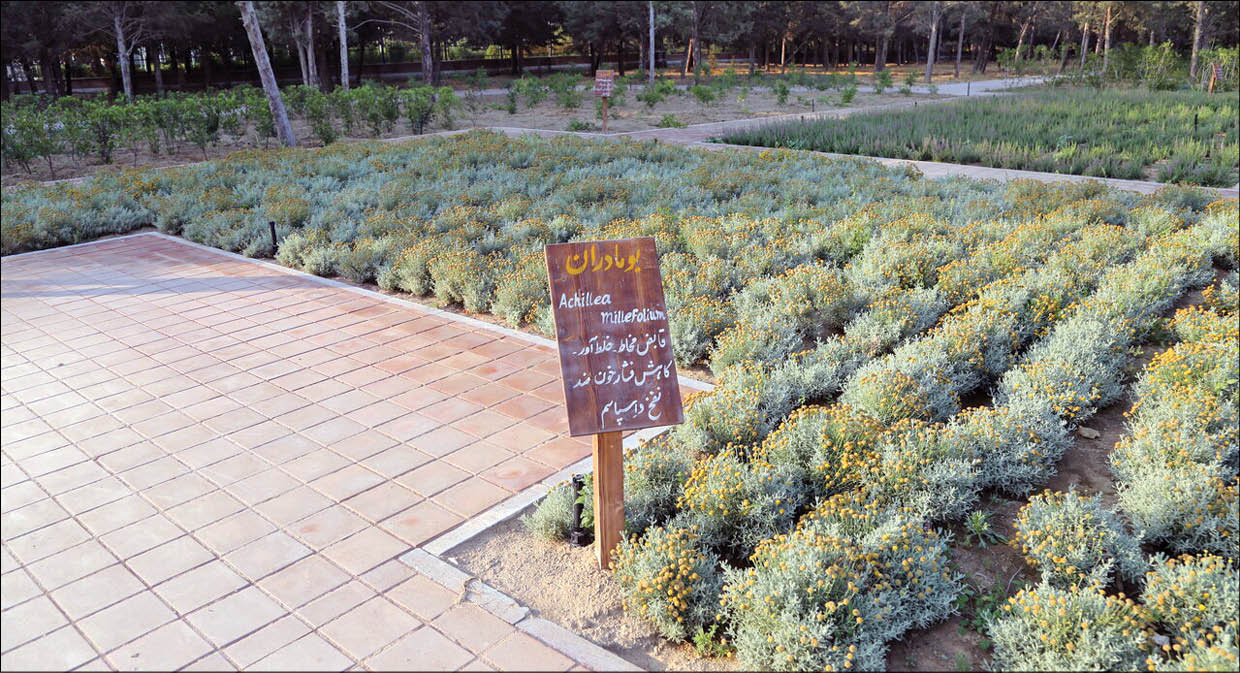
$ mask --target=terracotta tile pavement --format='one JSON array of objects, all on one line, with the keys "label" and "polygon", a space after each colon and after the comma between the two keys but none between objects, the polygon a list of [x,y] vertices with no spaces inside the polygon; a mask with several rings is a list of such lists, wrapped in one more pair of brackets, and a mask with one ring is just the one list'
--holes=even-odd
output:
[{"label": "terracotta tile pavement", "polygon": [[140,235],[3,259],[0,394],[3,596],[1,660],[4,668],[213,669],[571,668],[578,662],[468,603],[395,558],[590,453],[588,443],[565,437],[555,353],[545,345],[161,237]]}]

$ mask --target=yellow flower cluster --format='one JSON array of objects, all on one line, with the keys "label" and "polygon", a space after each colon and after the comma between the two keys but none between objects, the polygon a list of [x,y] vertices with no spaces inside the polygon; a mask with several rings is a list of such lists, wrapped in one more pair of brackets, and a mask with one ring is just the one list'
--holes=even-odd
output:
[{"label": "yellow flower cluster", "polygon": [[1179,657],[1183,669],[1194,670],[1194,664],[1211,660],[1236,661],[1236,636],[1240,629],[1237,611],[1240,607],[1240,588],[1237,584],[1237,569],[1234,560],[1207,553],[1199,556],[1186,555],[1161,562],[1147,574],[1142,599],[1155,621],[1159,622],[1174,637],[1173,641],[1162,646],[1158,658],[1152,657],[1146,661],[1151,670],[1155,670],[1160,659]]},{"label": "yellow flower cluster", "polygon": [[648,529],[642,537],[624,540],[613,552],[613,571],[623,594],[622,607],[627,612],[633,612],[652,621],[666,637],[682,640],[696,627],[700,627],[704,617],[694,609],[702,606],[706,597],[697,594],[718,592],[718,559],[699,550],[697,531],[687,528],[665,528],[656,526]]},{"label": "yellow flower cluster", "polygon": [[1141,605],[1121,594],[1117,596],[1108,595],[1097,587],[1074,587],[1064,590],[1043,585],[1032,589],[1021,590],[1004,604],[1003,610],[1016,620],[1025,622],[1041,643],[1032,644],[1039,649],[1072,653],[1080,646],[1098,642],[1102,633],[1121,640],[1141,651],[1148,651],[1150,615]]},{"label": "yellow flower cluster", "polygon": [[1055,492],[1047,490],[1033,497],[1019,510],[1015,523],[1016,532],[1010,543],[1022,553],[1030,565],[1041,572],[1042,578],[1058,586],[1073,586],[1087,584],[1102,586],[1109,583],[1115,570],[1133,579],[1137,579],[1139,568],[1143,563],[1137,541],[1129,536],[1112,514],[1103,508],[1098,498],[1085,498],[1074,492]]}]

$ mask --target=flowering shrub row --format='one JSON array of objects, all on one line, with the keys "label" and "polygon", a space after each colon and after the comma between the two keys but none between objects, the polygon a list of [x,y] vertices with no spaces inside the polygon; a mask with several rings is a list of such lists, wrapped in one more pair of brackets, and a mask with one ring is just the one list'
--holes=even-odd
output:
[{"label": "flowering shrub row", "polygon": [[1154,357],[1132,390],[1137,401],[1129,414],[1129,434],[1122,438],[1111,455],[1121,506],[1148,539],[1165,545],[1177,552],[1213,551],[1235,558],[1240,554],[1240,516],[1237,512],[1240,490],[1240,441],[1237,437],[1237,410],[1240,403],[1240,334],[1237,329],[1235,299],[1227,299],[1230,276],[1207,290],[1204,306],[1178,310],[1170,326],[1182,341]]},{"label": "flowering shrub row", "polygon": [[[852,610],[846,631],[814,602],[822,569],[805,563],[831,535],[808,533],[815,515],[802,517],[793,534],[779,533],[759,543],[747,558],[743,547],[755,537],[789,525],[788,510],[807,511],[816,496],[850,511],[841,525],[856,525],[868,511],[881,526],[902,519],[915,529],[928,532],[927,523],[960,519],[983,488],[1008,473],[1024,480],[1010,488],[1021,493],[1048,476],[1068,442],[1066,433],[1114,394],[1130,345],[1187,286],[1202,282],[1213,258],[1226,248],[1226,220],[1211,215],[1190,228],[1153,237],[1148,248],[1129,262],[1096,269],[1095,291],[1071,302],[1058,321],[1046,323],[1047,335],[999,380],[996,406],[969,410],[941,423],[901,415],[893,423],[846,404],[799,410],[754,448],[726,447],[697,458],[668,527],[695,531],[694,546],[702,554],[714,553],[727,562],[720,618],[745,665],[766,668],[880,666],[887,643],[926,615],[932,621],[947,613],[955,593],[949,572],[927,596],[949,603],[941,609],[921,604],[922,595],[887,583],[842,585]],[[1048,498],[1024,511],[1021,525],[1030,540],[1050,528],[1062,537],[1050,546],[1034,540],[1029,551],[1056,584],[1071,589],[1053,600],[1083,603],[1078,615],[1095,613],[1104,624],[1134,618],[1127,603],[1081,587],[1119,575],[1138,578],[1145,565],[1134,539],[1094,502]],[[1049,651],[1023,640],[1054,633],[1036,622],[1007,634],[1007,660],[1022,669],[1075,659],[1054,658],[1082,643],[1065,637]],[[1090,653],[1116,665],[1145,659],[1147,635],[1118,627],[1100,634]],[[901,569],[930,559],[925,541],[889,549]],[[1077,356],[1097,366],[1069,369],[1059,361],[1079,341]],[[1054,403],[1055,392],[1089,390],[1073,405]],[[833,539],[823,551],[853,559],[852,549]],[[849,578],[883,576],[884,570],[865,572],[849,566],[839,576]],[[1022,391],[1031,380],[1053,395],[1034,398]],[[1106,334],[1101,340],[1079,340],[1085,324]],[[1014,455],[1037,467],[1023,473],[1008,461]],[[1099,523],[1087,531],[1079,516],[1092,511]],[[886,622],[872,630],[855,628],[855,624]],[[906,603],[895,601],[887,591],[916,600]],[[1078,525],[1080,541],[1064,535]],[[628,544],[641,546],[644,539],[635,536]]]}]

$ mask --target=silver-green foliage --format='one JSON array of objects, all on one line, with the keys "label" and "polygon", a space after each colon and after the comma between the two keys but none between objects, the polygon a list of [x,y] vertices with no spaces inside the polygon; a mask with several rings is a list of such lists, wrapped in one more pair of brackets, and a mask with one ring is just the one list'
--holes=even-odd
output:
[{"label": "silver-green foliage", "polygon": [[987,630],[994,647],[993,667],[998,670],[1054,671],[1143,670],[1150,641],[1145,614],[1131,600],[1109,596],[1098,587],[1073,587],[1062,589],[1044,583],[1033,588],[1021,591],[1003,606],[1003,612],[988,622]]},{"label": "silver-green foliage", "polygon": [[1019,544],[1029,564],[1039,570],[1043,582],[1060,588],[1091,585],[1105,587],[1118,577],[1135,582],[1141,578],[1147,566],[1137,539],[1130,535],[1116,514],[1102,505],[1100,496],[1086,498],[1072,491],[1066,493],[1047,491],[1031,497],[1017,515],[1015,544]]}]

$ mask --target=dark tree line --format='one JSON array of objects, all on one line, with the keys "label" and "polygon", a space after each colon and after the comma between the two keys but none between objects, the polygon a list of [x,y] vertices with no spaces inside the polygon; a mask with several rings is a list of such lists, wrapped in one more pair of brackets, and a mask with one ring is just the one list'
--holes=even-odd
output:
[{"label": "dark tree line", "polygon": [[[984,73],[1001,49],[1015,49],[1015,59],[1030,58],[1040,46],[1061,57],[1061,67],[1096,52],[1105,61],[1118,43],[1171,43],[1197,67],[1196,54],[1209,45],[1236,45],[1238,12],[1234,2],[902,1],[809,2],[685,0],[679,1],[620,0],[591,2],[535,0],[433,2],[422,0],[290,0],[253,3],[269,59],[277,71],[298,73],[301,83],[326,89],[358,83],[365,63],[398,60],[420,62],[423,79],[437,85],[442,64],[462,48],[499,50],[519,75],[530,56],[545,54],[548,49],[587,56],[593,69],[613,60],[620,69],[649,62],[652,16],[657,56],[679,60],[686,75],[714,49],[749,58],[749,68],[858,63],[880,70],[892,63],[926,63],[955,61],[957,72],[966,58],[973,70]],[[253,79],[256,61],[236,2],[202,0],[3,1],[0,58],[5,63],[4,98],[17,88],[53,96],[72,94],[74,77],[108,77],[113,95],[133,96],[135,72],[152,81],[156,90],[232,85],[234,78]]]}]

